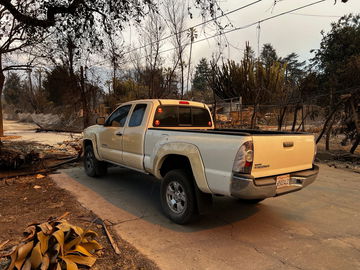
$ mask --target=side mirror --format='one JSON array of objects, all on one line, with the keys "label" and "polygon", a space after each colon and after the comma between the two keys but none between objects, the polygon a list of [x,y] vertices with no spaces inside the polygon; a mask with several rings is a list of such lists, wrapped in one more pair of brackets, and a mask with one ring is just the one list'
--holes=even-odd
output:
[{"label": "side mirror", "polygon": [[96,124],[100,125],[104,125],[105,123],[105,117],[98,117],[96,120]]}]

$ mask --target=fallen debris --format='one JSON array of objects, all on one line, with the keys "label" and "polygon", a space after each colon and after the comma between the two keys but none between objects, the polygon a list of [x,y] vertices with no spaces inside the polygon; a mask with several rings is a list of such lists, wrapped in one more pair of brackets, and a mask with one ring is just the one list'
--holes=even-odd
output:
[{"label": "fallen debris", "polygon": [[11,240],[8,240],[4,241],[4,242],[0,244],[0,249],[1,251],[4,246],[5,248],[5,245]]},{"label": "fallen debris", "polygon": [[342,151],[319,151],[316,158],[316,161],[324,163],[331,167],[345,169],[350,170],[357,173],[360,173],[360,155],[358,154],[352,154]]},{"label": "fallen debris", "polygon": [[31,164],[40,160],[40,158],[39,153],[37,153],[32,150],[26,152],[22,151],[16,147],[7,148],[5,143],[3,146],[0,146],[1,151],[0,152],[0,168],[17,169],[21,167],[22,165],[26,163]]},{"label": "fallen debris", "polygon": [[31,122],[33,122],[39,127],[38,131],[41,132],[41,131],[70,132],[76,132],[81,133],[82,131],[82,127],[81,120],[83,120],[76,116],[71,116],[67,115],[67,116],[59,114],[32,114],[31,117]]},{"label": "fallen debris", "polygon": [[[24,232],[24,239],[20,244],[4,251],[0,251],[0,270],[40,269],[43,270],[51,269],[60,270],[77,270],[79,265],[83,265],[89,267],[93,266],[96,260],[95,253],[103,248],[94,238],[98,236],[96,232],[69,224],[64,218],[69,213],[66,213],[58,218],[50,218],[47,222],[39,224],[39,223],[29,225]],[[4,242],[0,247],[5,246],[7,242]]]},{"label": "fallen debris", "polygon": [[101,225],[102,225],[103,228],[113,248],[115,253],[119,255],[120,254],[121,254],[120,250],[117,245],[110,233],[108,229],[107,228],[106,223],[105,225],[104,221],[99,218],[98,217],[95,221],[95,223],[97,223]]},{"label": "fallen debris", "polygon": [[11,177],[25,175],[37,174],[37,179],[43,178],[45,174],[62,165],[75,162],[79,160],[82,154],[82,141],[81,137],[75,136],[77,137],[71,136],[70,139],[63,142],[58,146],[45,145],[29,141],[4,141],[0,143],[0,178]]},{"label": "fallen debris", "polygon": [[4,141],[18,139],[22,137],[20,136],[0,136],[0,141]]},{"label": "fallen debris", "polygon": [[[60,216],[65,212],[71,212],[71,214],[65,218],[70,224],[93,230],[99,235],[96,239],[103,248],[103,249],[95,253],[97,258],[96,262],[91,268],[91,270],[139,270],[143,269],[150,270],[158,270],[159,268],[145,256],[137,251],[135,248],[125,241],[106,223],[108,229],[121,251],[120,255],[115,253],[102,226],[95,223],[94,221],[97,217],[94,213],[84,207],[67,191],[59,187],[48,177],[41,179],[36,179],[34,174],[33,176],[17,177],[4,180],[0,180],[0,189],[2,193],[6,195],[0,197],[0,244],[6,240],[10,240],[5,248],[11,247],[20,243],[23,239],[22,234],[23,230],[28,227],[30,221],[46,221],[51,216]],[[43,187],[39,190],[33,189],[34,184]],[[16,201],[16,207],[13,206]]]}]

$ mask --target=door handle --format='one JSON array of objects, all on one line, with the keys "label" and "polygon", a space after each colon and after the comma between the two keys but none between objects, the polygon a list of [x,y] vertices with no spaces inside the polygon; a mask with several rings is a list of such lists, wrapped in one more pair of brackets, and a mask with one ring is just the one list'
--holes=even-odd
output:
[{"label": "door handle", "polygon": [[120,136],[124,135],[120,132],[116,132],[118,133],[115,133],[115,135]]},{"label": "door handle", "polygon": [[285,148],[289,147],[293,147],[294,146],[294,142],[283,142],[283,147]]}]

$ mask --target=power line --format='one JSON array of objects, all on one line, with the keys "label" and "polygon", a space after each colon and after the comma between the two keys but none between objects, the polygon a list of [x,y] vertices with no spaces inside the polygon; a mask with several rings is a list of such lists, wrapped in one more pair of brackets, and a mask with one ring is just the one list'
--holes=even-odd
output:
[{"label": "power line", "polygon": [[214,21],[218,19],[226,16],[233,13],[251,6],[264,0],[257,0],[253,2],[235,9],[225,13],[221,14],[221,15],[211,19],[197,24],[193,26],[175,33],[169,35],[156,41],[150,43],[130,50],[124,53],[124,54],[128,54],[132,52],[146,47],[165,40],[170,38],[175,35],[185,32],[193,28],[195,28],[208,23]]},{"label": "power line", "polygon": [[[299,10],[318,4],[329,0],[319,0],[303,6],[290,10],[271,16],[252,23],[242,26],[231,29],[227,31],[218,33],[212,36],[197,40],[192,43],[194,44],[213,38],[233,32],[249,28],[255,25],[258,25],[262,23],[276,18],[293,12]],[[159,54],[178,49],[178,47],[172,47],[174,48],[167,49],[159,52]]]},{"label": "power line", "polygon": [[305,16],[316,17],[331,18],[339,18],[343,16],[341,15],[326,15],[312,14],[296,13],[288,13],[292,15]]},{"label": "power line", "polygon": [[[159,42],[163,41],[172,37],[176,35],[187,31],[193,28],[195,28],[209,23],[223,17],[226,17],[229,21],[231,23],[227,16],[238,11],[246,8],[256,4],[264,0],[257,0],[248,4],[232,10],[221,14],[221,15],[203,22],[197,24],[181,31],[171,34],[165,37],[153,42],[146,44],[123,53],[123,55],[129,54],[135,51],[142,49]],[[101,65],[109,60],[106,59],[98,62],[93,65]],[[176,49],[176,47],[169,50],[163,51],[159,53],[161,53],[175,49]],[[141,57],[141,58],[145,58],[146,56],[145,57]],[[213,37],[208,37],[211,38]]]},{"label": "power line", "polygon": [[[224,32],[221,32],[211,36],[196,40],[191,44],[194,44],[223,35],[237,31],[246,29],[251,27],[255,25],[258,25],[262,23],[294,12],[314,5],[319,4],[329,0],[320,0],[313,2],[293,9],[271,16],[268,17],[243,26],[237,27]],[[136,50],[143,48],[150,45],[154,43],[155,42],[136,48],[124,53],[124,55]],[[263,0],[258,0],[256,1],[251,3],[247,5],[234,10],[230,11],[232,13],[242,8],[244,8],[251,5],[261,1]],[[178,49],[180,47],[174,47],[159,52],[159,55],[160,54],[174,50]],[[215,19],[212,19],[192,27],[196,27],[198,26],[214,20]],[[170,37],[174,35],[174,34],[170,36],[169,36],[158,41],[157,42],[161,41]],[[139,58],[140,59],[147,57],[148,55],[144,56]],[[103,60],[102,63],[106,62],[108,60]],[[190,43],[183,45],[185,46],[190,44]],[[223,14],[224,15],[229,13],[230,12]],[[187,30],[182,30],[185,31]]]}]

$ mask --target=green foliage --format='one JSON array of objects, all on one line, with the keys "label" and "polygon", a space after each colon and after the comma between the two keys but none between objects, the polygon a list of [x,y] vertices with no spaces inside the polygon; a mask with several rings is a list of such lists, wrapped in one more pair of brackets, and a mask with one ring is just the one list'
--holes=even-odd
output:
[{"label": "green foliage", "polygon": [[15,72],[11,72],[5,82],[4,89],[4,96],[5,100],[8,104],[12,104],[16,106],[18,105],[23,95],[23,89],[21,84],[21,80],[20,76],[16,73]]},{"label": "green foliage", "polygon": [[267,66],[262,62],[254,59],[249,52],[251,52],[251,48],[248,48],[245,52],[243,60],[239,63],[230,60],[222,65],[221,67],[218,66],[214,67],[211,85],[217,96],[224,99],[238,97],[242,96],[243,100],[245,104],[252,104],[267,103],[273,101],[281,100],[287,88],[285,86],[285,77],[286,65],[278,61],[274,61],[271,65]]},{"label": "green foliage", "polygon": [[163,67],[154,69],[147,67],[139,71],[140,78],[139,83],[147,88],[148,92],[147,97],[150,98],[158,98],[173,97],[177,97],[179,93],[178,86],[178,79],[175,72],[173,68],[167,68]]},{"label": "green foliage", "polygon": [[211,70],[207,61],[206,58],[202,58],[197,66],[196,65],[195,71],[194,78],[192,82],[192,91],[198,91],[202,92],[206,91],[209,87],[209,81],[211,73]]},{"label": "green foliage", "polygon": [[331,23],[331,30],[327,33],[322,32],[323,37],[319,49],[315,51],[315,56],[312,60],[312,64],[315,65],[318,79],[317,94],[322,94],[328,97],[320,98],[321,105],[331,105],[341,94],[346,89],[360,86],[359,74],[360,66],[360,15],[349,14],[339,19],[338,22]]},{"label": "green foliage", "polygon": [[278,56],[275,49],[273,47],[270,43],[266,43],[265,45],[264,43],[262,50],[260,54],[260,61],[262,61],[264,65],[268,68],[275,62],[279,60]]},{"label": "green foliage", "polygon": [[316,64],[320,70],[328,75],[333,74],[346,65],[350,58],[355,55],[360,55],[360,15],[349,14],[340,18],[338,22],[331,24],[331,29],[329,33],[322,32],[323,37],[319,49],[315,51],[315,57],[312,59],[314,64]]},{"label": "green foliage", "polygon": [[69,73],[68,69],[63,66],[56,66],[54,69],[46,73],[46,77],[43,84],[45,93],[46,91],[48,98],[48,100],[56,106],[61,106],[71,104],[75,101],[74,99],[78,98],[78,92],[76,88],[77,86],[76,81],[79,79],[74,80]]},{"label": "green foliage", "polygon": [[301,61],[300,63],[299,59],[298,61],[299,55],[295,53],[290,53],[290,54],[280,60],[282,63],[286,64],[286,77],[287,81],[291,83],[294,86],[298,84],[303,77],[305,72],[304,69],[306,63],[305,61]]},{"label": "green foliage", "polygon": [[344,88],[349,88],[355,86],[360,86],[360,54],[350,56],[344,66],[339,67],[338,72],[338,80]]},{"label": "green foliage", "polygon": [[131,78],[127,78],[122,80],[119,79],[115,79],[115,81],[114,94],[117,99],[117,102],[125,102],[131,100],[138,99],[142,99],[146,98],[146,90],[145,86],[142,85],[137,83],[136,81]]}]

